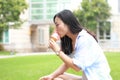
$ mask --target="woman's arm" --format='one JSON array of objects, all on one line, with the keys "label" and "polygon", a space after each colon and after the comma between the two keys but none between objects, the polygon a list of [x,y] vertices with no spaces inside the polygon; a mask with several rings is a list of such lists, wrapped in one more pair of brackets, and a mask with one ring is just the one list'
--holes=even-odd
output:
[{"label": "woman's arm", "polygon": [[81,69],[74,64],[72,59],[65,54],[64,53],[63,51],[59,51],[58,54],[58,55],[63,61],[66,65],[72,68],[77,71],[81,71],[79,70]]},{"label": "woman's arm", "polygon": [[60,67],[51,74],[52,77],[54,78],[64,73],[69,67],[68,67],[64,62]]},{"label": "woman's arm", "polygon": [[59,68],[49,75],[41,77],[39,80],[52,80],[58,76],[64,73],[69,67],[64,63],[65,64],[62,64]]},{"label": "woman's arm", "polygon": [[57,54],[63,61],[67,66],[72,68],[77,71],[81,70],[80,69],[80,68],[76,66],[73,62],[73,60],[69,57],[62,51],[60,51],[60,48],[58,44],[55,44],[57,43],[53,40],[50,40],[50,47],[53,48],[51,49],[57,53]]}]

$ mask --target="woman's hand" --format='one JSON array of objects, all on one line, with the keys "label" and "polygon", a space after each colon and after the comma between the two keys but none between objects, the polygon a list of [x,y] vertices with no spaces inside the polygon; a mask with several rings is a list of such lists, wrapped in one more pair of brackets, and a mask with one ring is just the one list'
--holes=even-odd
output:
[{"label": "woman's hand", "polygon": [[39,79],[40,80],[52,80],[54,78],[50,75],[46,76],[44,76]]},{"label": "woman's hand", "polygon": [[49,45],[52,50],[56,52],[56,51],[60,51],[60,47],[59,46],[55,41],[51,39]]}]

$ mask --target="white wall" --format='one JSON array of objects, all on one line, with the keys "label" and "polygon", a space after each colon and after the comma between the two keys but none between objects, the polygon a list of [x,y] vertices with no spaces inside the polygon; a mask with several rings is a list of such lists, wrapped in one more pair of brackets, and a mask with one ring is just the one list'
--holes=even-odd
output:
[{"label": "white wall", "polygon": [[26,22],[23,24],[22,25],[19,29],[11,29],[9,30],[10,38],[10,42],[9,49],[15,49],[16,51],[23,52],[27,52],[27,49],[29,53],[30,52],[32,51],[29,51],[31,48],[30,33],[29,23],[27,22]]},{"label": "white wall", "polygon": [[120,13],[118,13],[118,0],[108,0],[108,2],[111,8],[111,13],[113,14],[120,14]]}]

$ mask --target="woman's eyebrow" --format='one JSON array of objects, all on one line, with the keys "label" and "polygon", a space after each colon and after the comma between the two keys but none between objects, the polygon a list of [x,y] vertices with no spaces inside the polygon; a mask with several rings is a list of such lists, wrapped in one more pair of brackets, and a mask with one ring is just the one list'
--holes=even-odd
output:
[{"label": "woman's eyebrow", "polygon": [[57,22],[54,23],[57,24]]}]

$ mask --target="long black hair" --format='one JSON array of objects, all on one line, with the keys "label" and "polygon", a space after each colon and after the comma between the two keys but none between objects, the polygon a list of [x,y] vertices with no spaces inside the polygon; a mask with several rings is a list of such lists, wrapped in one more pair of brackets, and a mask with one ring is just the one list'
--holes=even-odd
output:
[{"label": "long black hair", "polygon": [[[55,18],[58,17],[65,23],[63,24],[66,24],[71,32],[72,34],[76,34],[80,32],[81,30],[82,32],[83,27],[82,27],[77,19],[74,15],[70,10],[64,10],[60,12],[55,15],[53,19],[55,23]],[[65,36],[61,38],[61,48],[64,53],[68,55],[72,53],[73,49],[72,45],[72,41],[71,38],[69,38],[66,34]],[[90,32],[89,33],[90,35]]]}]

